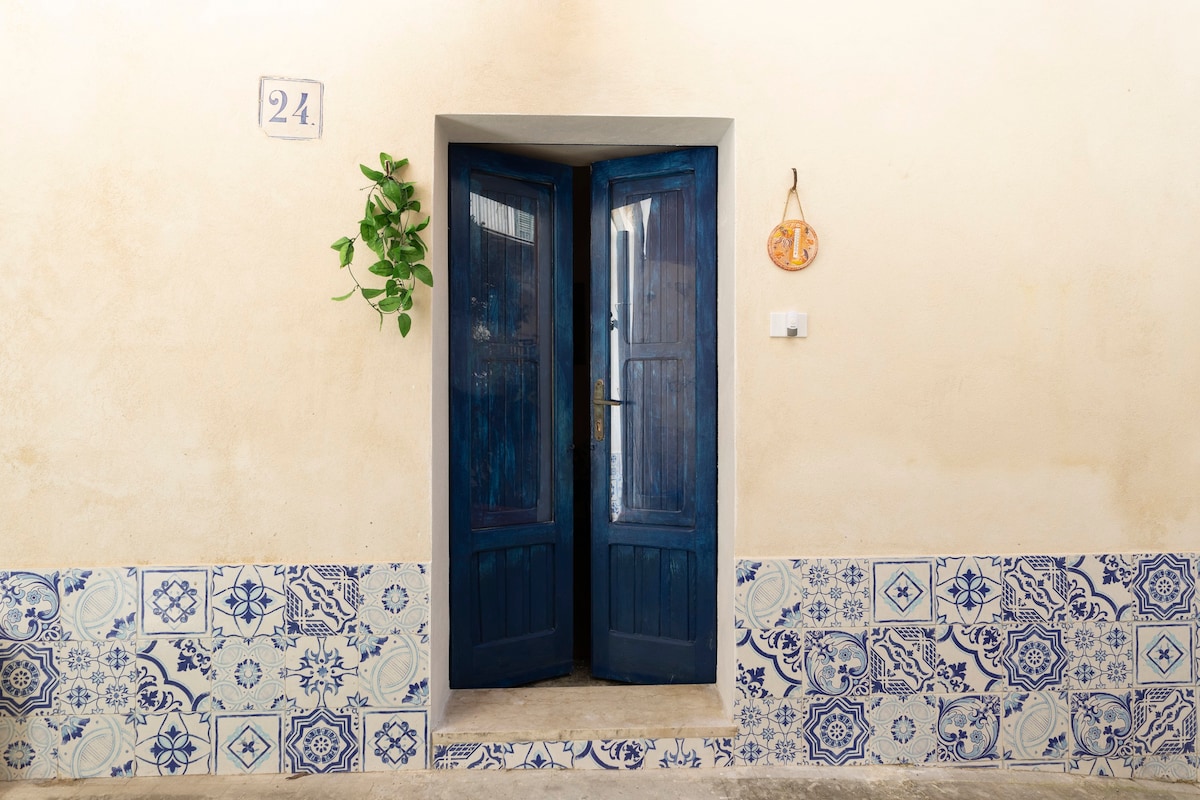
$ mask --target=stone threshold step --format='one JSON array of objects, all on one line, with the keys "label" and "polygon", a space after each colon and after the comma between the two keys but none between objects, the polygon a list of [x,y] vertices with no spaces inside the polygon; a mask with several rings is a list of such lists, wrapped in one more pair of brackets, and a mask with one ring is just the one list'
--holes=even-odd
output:
[{"label": "stone threshold step", "polygon": [[573,741],[630,738],[709,738],[734,737],[737,728],[725,713],[715,685],[568,687],[531,687],[503,689],[454,690],[449,697],[442,722],[431,734],[431,744],[545,741]]}]

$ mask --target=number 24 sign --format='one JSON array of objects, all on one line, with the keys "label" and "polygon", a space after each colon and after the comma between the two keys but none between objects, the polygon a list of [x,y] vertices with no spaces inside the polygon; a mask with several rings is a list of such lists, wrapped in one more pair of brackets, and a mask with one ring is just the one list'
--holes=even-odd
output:
[{"label": "number 24 sign", "polygon": [[259,125],[268,136],[289,139],[317,139],[321,137],[323,118],[323,84],[317,81],[271,77],[263,77],[260,81],[259,114]]}]

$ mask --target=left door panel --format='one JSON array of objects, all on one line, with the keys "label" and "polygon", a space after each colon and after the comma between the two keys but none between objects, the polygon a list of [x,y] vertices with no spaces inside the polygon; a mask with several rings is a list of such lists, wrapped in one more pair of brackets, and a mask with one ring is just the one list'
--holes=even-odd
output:
[{"label": "left door panel", "polygon": [[508,687],[570,672],[572,665],[572,556],[571,301],[571,168],[464,146],[451,146],[449,154],[450,476],[451,688]]}]

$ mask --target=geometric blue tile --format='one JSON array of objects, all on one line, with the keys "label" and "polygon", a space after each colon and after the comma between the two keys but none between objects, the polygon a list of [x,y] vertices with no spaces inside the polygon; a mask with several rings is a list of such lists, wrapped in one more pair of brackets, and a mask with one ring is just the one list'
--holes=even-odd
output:
[{"label": "geometric blue tile", "polygon": [[1005,640],[1005,628],[996,624],[950,625],[938,626],[936,630],[938,662],[932,681],[932,691],[951,694],[992,691],[1003,685],[1005,678],[1005,668],[1000,663]]},{"label": "geometric blue tile", "polygon": [[800,598],[792,607],[783,609],[777,627],[794,627],[797,622],[805,627],[822,628],[851,627],[865,625],[870,618],[872,597],[869,562],[865,559],[801,559],[791,561],[792,569],[800,588]]},{"label": "geometric blue tile", "polygon": [[1126,582],[1131,574],[1129,564],[1119,555],[1083,555],[1067,557],[1065,573],[1067,584],[1066,604],[1062,618],[1073,622],[1094,621],[1113,622],[1131,617],[1133,599]]},{"label": "geometric blue tile", "polygon": [[394,710],[390,711],[364,711],[361,716],[363,767],[366,772],[425,768],[427,759],[427,731],[426,712],[415,710]]},{"label": "geometric blue tile", "polygon": [[1006,630],[1006,641],[1001,661],[1007,673],[1008,685],[1015,689],[1038,690],[1061,686],[1069,657],[1062,641],[1062,629],[1037,623]]},{"label": "geometric blue tile", "polygon": [[62,639],[58,572],[45,573],[24,571],[0,571],[0,641],[41,641]]},{"label": "geometric blue tile", "polygon": [[[1088,759],[1103,759],[1132,755],[1133,751],[1129,744],[1133,729],[1132,694],[1128,691],[1110,692],[1073,692],[1069,695],[1072,732],[1072,755],[1077,758]],[[1103,770],[1111,768],[1101,763],[1096,767]]]},{"label": "geometric blue tile", "polygon": [[383,638],[362,634],[348,639],[357,646],[361,662],[358,667],[358,690],[367,706],[386,709],[427,707],[429,702],[429,647],[427,638],[410,634],[393,634]]},{"label": "geometric blue tile", "polygon": [[1063,624],[1063,638],[1068,660],[1064,678],[1064,687],[1075,690],[1120,689],[1132,687],[1134,680],[1133,637],[1129,622],[1084,621]]},{"label": "geometric blue tile", "polygon": [[868,705],[868,717],[871,733],[868,743],[869,759],[872,763],[891,764],[921,764],[936,760],[935,756],[937,740],[935,732],[939,706],[938,697],[930,695],[914,695],[906,697],[885,695],[872,697]]},{"label": "geometric blue tile", "polygon": [[936,616],[939,622],[971,625],[999,621],[1002,617],[1001,603],[1003,566],[1000,557],[961,557],[936,558],[935,571]]},{"label": "geometric blue tile", "polygon": [[360,606],[359,611],[360,630],[377,635],[397,633],[423,634],[427,631],[430,607],[428,574],[424,564],[417,563],[364,565],[359,571]]},{"label": "geometric blue tile", "polygon": [[875,694],[904,696],[931,690],[939,661],[933,626],[903,625],[871,628],[869,640],[869,659],[871,675],[871,691]]},{"label": "geometric blue tile", "polygon": [[0,647],[0,715],[16,717],[33,714],[46,715],[54,711],[56,692],[60,684],[60,671],[56,664],[54,644],[12,643]]},{"label": "geometric blue tile", "polygon": [[865,762],[870,729],[863,700],[845,697],[811,698],[806,705],[804,720],[804,737],[807,748],[807,759],[810,763],[840,766]]},{"label": "geometric blue tile", "polygon": [[1137,752],[1142,754],[1163,755],[1191,754],[1195,752],[1196,734],[1195,689],[1178,687],[1152,687],[1135,690],[1132,708],[1133,736]]},{"label": "geometric blue tile", "polygon": [[855,632],[836,630],[805,630],[804,664],[806,677],[805,690],[807,694],[835,696],[848,695],[864,695],[870,693],[869,663],[865,631]]},{"label": "geometric blue tile", "polygon": [[41,716],[14,717],[0,714],[0,780],[37,779],[53,779],[57,777],[57,763],[59,743],[58,729],[54,727],[50,718]]},{"label": "geometric blue tile", "polygon": [[323,707],[300,713],[292,713],[287,719],[287,729],[285,743],[285,767],[291,772],[328,773],[361,771],[359,744],[359,718],[357,713],[339,713]]},{"label": "geometric blue tile", "polygon": [[284,566],[231,565],[213,567],[213,632],[215,636],[270,636],[285,631]]},{"label": "geometric blue tile", "polygon": [[242,712],[229,714],[219,713],[214,716],[213,758],[215,774],[276,774],[281,772],[282,762],[282,714],[270,712]]},{"label": "geometric blue tile", "polygon": [[1004,758],[1025,761],[1049,760],[1061,762],[1070,756],[1070,724],[1067,693],[1062,691],[1015,693],[1003,695],[1003,726]]},{"label": "geometric blue tile", "polygon": [[215,709],[230,711],[267,711],[285,708],[287,692],[285,685],[287,640],[281,637],[219,637],[213,640],[213,669],[212,702]]},{"label": "geometric blue tile", "polygon": [[58,713],[80,716],[90,716],[100,714],[131,714],[137,707],[138,671],[134,643],[130,641],[113,640],[106,642],[81,641],[57,644],[56,655],[62,678],[58,694]]},{"label": "geometric blue tile", "polygon": [[1180,620],[1194,617],[1195,580],[1193,556],[1162,553],[1138,559],[1136,574],[1132,578],[1130,587],[1135,598],[1136,618],[1146,620]]},{"label": "geometric blue tile", "polygon": [[802,694],[804,681],[803,632],[797,629],[785,629],[778,628],[764,630],[736,629],[737,643],[736,649],[738,668],[737,689],[741,695],[755,697],[782,697]]},{"label": "geometric blue tile", "polygon": [[933,562],[928,559],[903,561],[872,561],[874,596],[872,607],[874,620],[878,622],[933,622]]},{"label": "geometric blue tile", "polygon": [[136,727],[137,736],[136,753],[137,757],[136,772],[138,776],[166,776],[201,775],[210,773],[211,755],[211,742],[210,719],[207,714],[183,713],[174,712],[166,714],[150,714],[140,718]]},{"label": "geometric blue tile", "polygon": [[965,695],[954,697],[941,697],[936,731],[938,736],[938,760],[945,763],[974,762],[996,760],[1000,755],[998,751],[1000,723],[999,697],[995,695]]},{"label": "geometric blue tile", "polygon": [[138,572],[141,614],[139,634],[149,636],[204,636],[209,634],[209,577],[207,567],[179,567],[175,568],[140,568]]},{"label": "geometric blue tile", "polygon": [[798,613],[800,607],[801,588],[799,577],[790,566],[791,562],[781,559],[765,559],[758,561],[739,560],[736,567],[737,583],[735,591],[735,626],[739,628],[765,629],[775,627],[801,627],[802,614]]},{"label": "geometric blue tile", "polygon": [[58,773],[61,778],[134,777],[135,728],[128,716],[109,715],[53,717],[51,721],[58,727],[60,738],[58,761]]},{"label": "geometric blue tile", "polygon": [[311,636],[328,636],[340,634],[351,634],[356,631],[360,599],[358,568],[338,565],[304,565],[287,567],[285,588],[287,633]]},{"label": "geometric blue tile", "polygon": [[327,707],[337,709],[366,704],[358,697],[360,652],[347,641],[347,637],[303,637],[298,638],[285,652],[286,673],[284,681],[288,699],[298,708]]},{"label": "geometric blue tile", "polygon": [[738,766],[777,765],[792,765],[805,763],[804,724],[804,704],[800,698],[794,696],[785,698],[735,698],[734,717],[738,730],[733,746],[733,765]]},{"label": "geometric blue tile", "polygon": [[1037,555],[1003,558],[1004,571],[1002,581],[1002,610],[1006,622],[1042,622],[1059,620],[1065,615],[1070,594],[1070,582],[1067,574],[1065,558]]},{"label": "geometric blue tile", "polygon": [[62,619],[65,639],[101,641],[133,638],[136,631],[135,621],[139,605],[138,596],[137,569],[129,567],[115,568],[79,569],[64,569],[60,576],[62,596]]},{"label": "geometric blue tile", "polygon": [[213,670],[211,654],[212,640],[205,638],[155,639],[138,643],[137,664],[137,690],[139,711],[146,714],[156,713],[161,714],[173,711],[188,712],[205,712],[209,710],[212,687]]},{"label": "geometric blue tile", "polygon": [[1171,684],[1194,684],[1194,627],[1189,623],[1138,623],[1135,628],[1136,683],[1142,685]]}]

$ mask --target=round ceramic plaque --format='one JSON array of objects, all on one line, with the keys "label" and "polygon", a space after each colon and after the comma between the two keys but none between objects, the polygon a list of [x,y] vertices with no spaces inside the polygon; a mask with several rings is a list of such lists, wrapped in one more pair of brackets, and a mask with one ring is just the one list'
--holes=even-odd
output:
[{"label": "round ceramic plaque", "polygon": [[780,268],[791,271],[797,271],[809,265],[817,256],[818,240],[815,231],[803,220],[784,220],[773,229],[768,241],[768,252],[773,262]]}]

